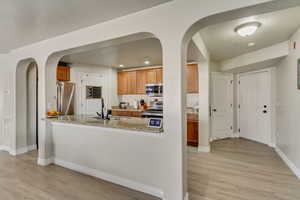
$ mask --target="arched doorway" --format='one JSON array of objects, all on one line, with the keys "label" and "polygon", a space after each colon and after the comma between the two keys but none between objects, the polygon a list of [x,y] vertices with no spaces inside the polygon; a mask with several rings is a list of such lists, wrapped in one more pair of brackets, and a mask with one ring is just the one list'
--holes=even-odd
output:
[{"label": "arched doorway", "polygon": [[[224,153],[224,157],[220,156],[219,159],[229,159],[218,162],[211,163],[212,160],[209,154],[200,154],[204,156],[198,156],[197,152],[192,152],[193,155],[189,154],[188,168],[189,170],[189,186],[188,191],[194,191],[190,195],[193,199],[198,197],[211,198],[215,198],[208,191],[215,186],[214,183],[212,174],[216,174],[217,179],[227,173],[225,170],[230,168],[225,163],[229,163],[235,168],[236,176],[242,180],[247,182],[251,182],[251,177],[243,177],[244,173],[242,169],[248,167],[246,166],[239,168],[233,163],[239,159],[233,159],[234,155],[227,154],[230,149],[217,149],[221,153],[218,155],[215,150],[214,154],[218,156]],[[186,53],[188,44],[198,33],[202,29],[208,26],[233,20],[257,15],[275,11],[284,9],[295,6],[299,6],[299,4],[288,2],[285,4],[278,1],[274,1],[257,6],[245,8],[211,16],[198,21],[187,31],[183,41],[183,60],[186,60]],[[203,107],[200,110],[200,115],[199,116],[201,124],[199,133],[200,145],[210,147],[211,128],[210,91],[211,62],[208,56],[206,65],[204,65],[205,69],[201,71],[200,75],[204,78],[206,78],[205,87],[206,89],[203,95],[200,87],[200,96],[205,95],[205,100],[201,102]],[[230,185],[234,185],[241,188],[246,186],[237,181],[237,182],[232,181],[235,176],[231,176],[228,180],[230,180]],[[219,166],[223,166],[219,169],[224,170],[221,174],[217,174],[213,169],[214,167],[218,168]],[[228,146],[230,148],[235,144],[230,142]],[[202,48],[203,55],[206,53],[206,49]],[[261,148],[258,144],[255,148]],[[199,152],[203,150],[203,148],[199,148]],[[253,178],[256,182],[259,178]],[[245,196],[250,194],[243,193],[244,197]],[[237,191],[233,194],[239,195]],[[241,153],[241,157],[246,155]],[[204,84],[200,84],[202,88]],[[247,171],[251,171],[250,167]],[[201,170],[198,169],[201,165]],[[210,149],[208,147],[204,150]],[[272,163],[270,166],[272,170]],[[258,161],[252,161],[254,163]]]},{"label": "arched doorway", "polygon": [[39,149],[38,148],[38,65],[34,59],[27,59],[20,62],[17,67],[16,80],[16,138],[15,142],[16,148],[16,154],[20,154]]}]

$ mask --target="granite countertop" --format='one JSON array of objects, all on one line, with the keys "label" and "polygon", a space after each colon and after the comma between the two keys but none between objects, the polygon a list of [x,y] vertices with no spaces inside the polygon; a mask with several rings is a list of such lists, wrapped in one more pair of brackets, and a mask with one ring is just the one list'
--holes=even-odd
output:
[{"label": "granite countertop", "polygon": [[107,128],[125,129],[126,130],[138,131],[154,133],[158,134],[163,132],[163,129],[149,128],[147,127],[148,119],[142,118],[128,117],[124,117],[116,118],[109,120],[104,120],[100,119],[95,116],[77,115],[73,116],[60,116],[56,118],[48,118],[45,120],[52,122],[58,122],[63,123],[80,125],[87,126],[91,126]]}]

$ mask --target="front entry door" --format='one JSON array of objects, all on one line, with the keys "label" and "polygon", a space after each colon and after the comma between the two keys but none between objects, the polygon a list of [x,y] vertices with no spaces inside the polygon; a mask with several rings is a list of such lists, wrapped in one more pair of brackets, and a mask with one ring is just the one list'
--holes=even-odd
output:
[{"label": "front entry door", "polygon": [[232,136],[233,132],[233,74],[217,73],[212,73],[212,83],[211,87],[212,91],[211,111],[212,125],[212,140],[219,139],[227,138]]},{"label": "front entry door", "polygon": [[271,144],[271,116],[270,112],[271,98],[271,88],[270,71],[261,71],[259,72],[240,74],[239,95],[239,116],[240,136],[255,141],[266,144]]}]

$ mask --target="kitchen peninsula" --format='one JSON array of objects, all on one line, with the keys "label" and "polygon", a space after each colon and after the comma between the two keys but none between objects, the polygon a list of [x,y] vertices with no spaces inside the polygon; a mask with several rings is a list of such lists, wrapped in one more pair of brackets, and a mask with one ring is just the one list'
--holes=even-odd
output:
[{"label": "kitchen peninsula", "polygon": [[159,170],[167,163],[163,163],[167,155],[160,151],[166,146],[164,145],[166,141],[163,129],[147,128],[148,119],[142,118],[127,117],[113,118],[110,120],[104,120],[91,116],[78,116],[63,116],[51,119],[46,119],[48,130],[51,137],[49,146],[53,156],[48,162],[108,181],[126,187],[162,198],[164,197],[162,190],[163,186],[160,180],[163,173]]}]

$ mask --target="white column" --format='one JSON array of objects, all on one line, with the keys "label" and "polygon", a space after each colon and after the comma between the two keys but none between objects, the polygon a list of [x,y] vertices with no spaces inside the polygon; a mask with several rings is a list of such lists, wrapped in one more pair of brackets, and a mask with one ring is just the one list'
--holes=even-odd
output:
[{"label": "white column", "polygon": [[38,124],[39,147],[38,164],[44,166],[50,164],[52,161],[53,154],[52,147],[52,134],[46,131],[52,130],[46,127],[49,125],[47,123],[44,119],[46,118],[47,102],[47,87],[48,83],[47,76],[47,57],[44,57],[37,60],[38,68],[38,105],[39,121],[38,119],[39,126]]},{"label": "white column", "polygon": [[181,39],[173,39],[177,37],[172,36],[172,40],[168,39],[162,40],[163,54],[163,63],[164,95],[164,129],[166,136],[165,142],[166,148],[164,152],[166,159],[165,177],[161,178],[165,180],[166,187],[164,189],[166,200],[183,200],[187,190],[187,185],[186,150],[186,116],[185,112],[186,102],[186,97],[185,70],[182,56]]}]

